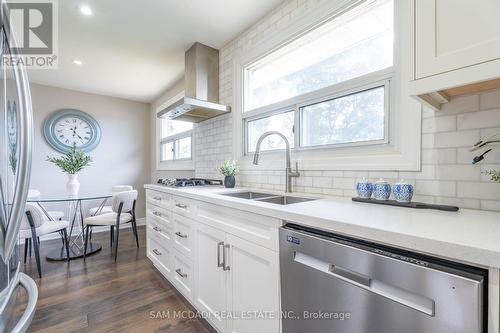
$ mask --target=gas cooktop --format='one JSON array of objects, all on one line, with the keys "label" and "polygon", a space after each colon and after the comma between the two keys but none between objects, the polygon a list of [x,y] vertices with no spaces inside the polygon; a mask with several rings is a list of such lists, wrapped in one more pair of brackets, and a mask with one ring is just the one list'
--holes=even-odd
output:
[{"label": "gas cooktop", "polygon": [[217,180],[198,178],[166,178],[164,179],[159,179],[156,184],[172,187],[180,187],[199,186],[218,185],[222,185],[222,180]]}]

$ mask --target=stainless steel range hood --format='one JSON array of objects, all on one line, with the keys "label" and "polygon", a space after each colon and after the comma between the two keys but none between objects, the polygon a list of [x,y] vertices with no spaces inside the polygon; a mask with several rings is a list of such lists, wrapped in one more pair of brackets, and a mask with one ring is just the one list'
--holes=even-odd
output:
[{"label": "stainless steel range hood", "polygon": [[184,97],[174,101],[158,113],[158,117],[192,122],[196,123],[227,113],[231,110],[229,106],[218,104],[219,94],[219,51],[215,49],[197,42],[185,53],[185,88]]}]

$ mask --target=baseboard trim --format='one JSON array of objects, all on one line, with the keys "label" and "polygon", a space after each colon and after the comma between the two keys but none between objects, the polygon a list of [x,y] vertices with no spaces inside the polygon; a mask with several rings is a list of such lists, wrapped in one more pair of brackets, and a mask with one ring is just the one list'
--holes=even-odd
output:
[{"label": "baseboard trim", "polygon": [[[40,242],[42,242],[56,239],[60,239],[60,235],[56,233],[52,233],[54,234],[51,234],[40,237]],[[93,233],[109,232],[109,227],[107,226],[103,226],[101,227],[94,227],[93,229]],[[146,225],[146,218],[137,218],[137,226],[141,226]],[[130,223],[126,223],[120,229],[124,229],[131,228],[131,224]],[[77,233],[81,230],[79,228],[75,228],[73,232],[74,235],[79,234]],[[24,239],[20,239],[18,243],[20,244],[24,244]]]}]

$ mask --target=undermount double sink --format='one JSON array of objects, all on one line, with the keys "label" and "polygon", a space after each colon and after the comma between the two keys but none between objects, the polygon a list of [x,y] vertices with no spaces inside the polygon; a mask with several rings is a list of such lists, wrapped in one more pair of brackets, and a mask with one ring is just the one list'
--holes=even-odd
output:
[{"label": "undermount double sink", "polygon": [[231,197],[244,199],[275,204],[282,205],[286,205],[316,200],[318,199],[300,197],[294,196],[282,195],[278,195],[266,193],[262,193],[249,191],[244,191],[240,192],[222,193],[220,195]]}]

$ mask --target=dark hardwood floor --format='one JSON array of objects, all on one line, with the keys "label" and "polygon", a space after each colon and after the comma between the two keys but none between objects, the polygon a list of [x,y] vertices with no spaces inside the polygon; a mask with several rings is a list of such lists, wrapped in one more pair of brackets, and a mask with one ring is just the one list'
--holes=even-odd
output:
[{"label": "dark hardwood floor", "polygon": [[49,262],[45,260],[46,252],[62,244],[58,240],[43,242],[41,246],[42,266],[42,279],[38,278],[34,256],[29,257],[26,265],[21,264],[23,271],[33,277],[39,288],[39,297],[36,314],[29,332],[168,332],[183,333],[194,332],[198,333],[215,332],[203,319],[190,319],[174,318],[173,311],[194,311],[191,306],[153,266],[146,257],[145,234],[145,227],[139,227],[140,249],[136,248],[131,229],[125,229],[120,232],[120,243],[117,263],[115,263],[109,247],[109,233],[95,233],[92,239],[103,244],[103,251],[88,257],[85,264],[81,259],[72,260],[69,265],[65,262]]}]

